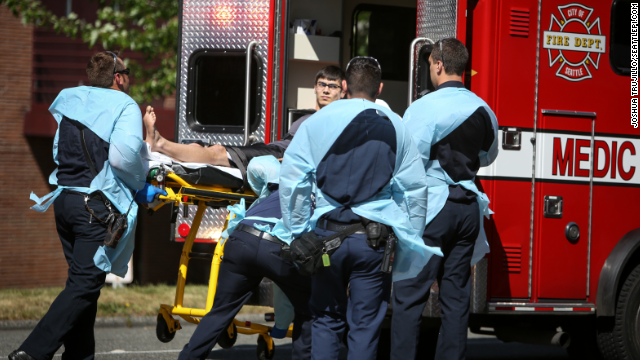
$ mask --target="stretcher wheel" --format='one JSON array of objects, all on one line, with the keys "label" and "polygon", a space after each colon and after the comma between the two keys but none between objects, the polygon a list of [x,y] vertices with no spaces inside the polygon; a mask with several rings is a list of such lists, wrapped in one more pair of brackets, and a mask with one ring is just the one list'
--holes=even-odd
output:
[{"label": "stretcher wheel", "polygon": [[225,349],[231,348],[235,343],[238,335],[236,325],[234,324],[230,324],[233,328],[233,335],[231,338],[228,332],[228,329],[225,329],[220,335],[217,343],[221,347]]},{"label": "stretcher wheel", "polygon": [[168,324],[166,322],[164,318],[161,314],[158,314],[157,320],[156,333],[158,340],[164,343],[167,343],[173,340],[175,336],[175,332],[171,333],[169,330]]},{"label": "stretcher wheel", "polygon": [[275,352],[275,346],[271,337],[269,337],[269,341],[271,342],[271,351],[269,351],[268,345],[266,340],[265,340],[263,336],[258,336],[257,349],[257,356],[258,360],[270,360],[274,358]]}]

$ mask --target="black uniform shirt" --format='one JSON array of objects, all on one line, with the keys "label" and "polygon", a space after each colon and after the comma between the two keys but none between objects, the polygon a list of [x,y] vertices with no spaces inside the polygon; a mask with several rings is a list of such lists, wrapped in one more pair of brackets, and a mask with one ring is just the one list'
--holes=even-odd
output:
[{"label": "black uniform shirt", "polygon": [[317,185],[324,194],[344,205],[329,212],[322,218],[345,223],[353,223],[361,221],[360,217],[353,213],[350,206],[367,200],[382,190],[390,181],[395,167],[397,144],[395,129],[391,121],[381,115],[374,109],[367,109],[358,114],[344,129],[317,167]]},{"label": "black uniform shirt", "polygon": [[[430,160],[439,160],[440,166],[444,169],[454,182],[474,179],[480,166],[479,151],[489,151],[494,139],[491,119],[484,107],[480,107],[454,130],[440,141],[432,145],[430,155]],[[475,200],[476,194],[457,185],[449,186],[450,193],[448,199],[455,202],[470,202]],[[436,90],[448,87],[455,87],[464,88],[463,83],[458,81],[449,81],[440,85]]]},{"label": "black uniform shirt", "polygon": [[58,170],[57,174],[58,184],[63,186],[82,187],[89,187],[93,177],[83,151],[80,133],[81,129],[84,128],[85,140],[89,153],[98,174],[102,170],[104,164],[108,159],[109,147],[109,143],[103,140],[92,131],[77,121],[63,117],[60,123],[58,137]]}]

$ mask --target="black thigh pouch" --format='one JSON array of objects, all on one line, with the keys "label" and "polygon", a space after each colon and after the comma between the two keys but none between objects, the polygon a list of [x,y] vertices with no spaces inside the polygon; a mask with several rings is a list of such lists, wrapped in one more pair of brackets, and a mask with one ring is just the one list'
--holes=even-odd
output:
[{"label": "black thigh pouch", "polygon": [[[127,217],[133,203],[133,199],[126,214],[121,214],[110,202],[105,195],[100,192],[97,194],[84,194],[85,203],[85,207],[90,214],[90,222],[95,218],[98,222],[105,224],[107,233],[103,244],[112,248],[116,248],[121,238],[128,226]],[[105,206],[108,211],[105,216],[98,213],[102,212],[97,209],[103,209]],[[99,205],[94,201],[97,199],[102,203]]]},{"label": "black thigh pouch", "polygon": [[290,249],[290,258],[297,265],[299,272],[303,275],[310,276],[314,274],[323,264],[322,258],[324,254],[331,255],[340,247],[345,238],[363,228],[362,223],[352,225],[341,231],[323,238],[318,237],[315,232],[309,232],[304,234],[299,238],[291,242]]}]

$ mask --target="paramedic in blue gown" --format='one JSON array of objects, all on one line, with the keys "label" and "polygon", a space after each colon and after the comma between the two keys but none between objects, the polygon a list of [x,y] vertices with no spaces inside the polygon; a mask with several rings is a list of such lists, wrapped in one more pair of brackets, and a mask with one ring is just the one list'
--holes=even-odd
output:
[{"label": "paramedic in blue gown", "polygon": [[[209,354],[221,335],[228,328],[235,316],[249,299],[264,277],[271,279],[282,290],[293,306],[294,311],[293,346],[292,359],[309,359],[311,355],[311,314],[308,306],[311,295],[311,279],[307,276],[302,276],[290,260],[283,259],[280,255],[284,242],[266,232],[259,229],[271,228],[273,223],[281,217],[278,187],[280,164],[274,156],[263,156],[255,158],[249,163],[248,172],[249,183],[254,191],[261,195],[258,203],[251,207],[244,214],[244,204],[229,207],[239,222],[231,220],[226,231],[232,233],[224,243],[224,256],[220,266],[217,287],[212,308],[208,314],[203,317],[188,343],[180,354],[179,359],[205,359]],[[287,324],[280,334],[271,333],[272,336],[282,338],[286,333]]]},{"label": "paramedic in blue gown", "polygon": [[497,135],[498,125],[496,116],[485,102],[464,87],[462,77],[468,58],[467,48],[456,38],[446,38],[436,43],[429,59],[431,80],[436,90],[413,103],[404,114],[404,121],[420,151],[426,168],[429,197],[426,227],[422,236],[426,245],[441,248],[445,257],[433,256],[417,277],[394,283],[391,352],[391,358],[398,360],[415,360],[421,317],[429,296],[431,286],[437,279],[439,286],[439,296],[442,322],[436,348],[436,359],[456,360],[465,358],[470,299],[470,278],[471,266],[481,259],[489,250],[482,226],[482,216],[490,214],[487,197],[477,189],[474,179],[479,167],[491,165],[498,153]]},{"label": "paramedic in blue gown", "polygon": [[[280,177],[280,201],[283,216],[282,223],[275,226],[275,232],[288,242],[295,241],[304,233],[314,231],[320,237],[326,237],[354,224],[363,222],[361,217],[391,226],[399,239],[393,276],[402,278],[411,276],[412,264],[421,268],[432,253],[424,245],[420,237],[424,225],[426,210],[426,175],[418,152],[400,118],[387,108],[373,103],[382,90],[380,63],[369,57],[356,57],[349,62],[343,87],[347,92],[347,100],[336,101],[317,112],[301,125],[284,156]],[[330,257],[330,263],[320,268],[312,277],[312,295],[310,305],[314,317],[312,329],[312,359],[336,359],[347,324],[349,328],[347,339],[350,359],[375,359],[381,324],[386,312],[390,297],[391,275],[380,270],[385,246],[375,248],[368,245],[366,233],[360,231],[345,238],[344,242]],[[315,211],[311,210],[315,198]]]},{"label": "paramedic in blue gown", "polygon": [[[91,85],[66,89],[61,92],[49,109],[59,126],[54,140],[54,160],[59,167],[50,177],[50,183],[59,187],[52,193],[38,199],[32,192],[31,198],[38,203],[31,208],[43,213],[53,202],[57,229],[69,270],[65,288],[54,301],[48,311],[21,346],[8,357],[12,360],[50,359],[63,344],[65,349],[61,359],[93,359],[95,350],[94,327],[98,298],[108,272],[124,277],[134,246],[133,236],[136,226],[137,206],[133,198],[140,202],[151,202],[155,194],[162,191],[145,183],[145,174],[139,153],[142,145],[142,121],[140,109],[133,99],[127,95],[129,88],[128,70],[114,52],[101,52],[94,55],[87,65],[87,72]],[[112,210],[125,214],[129,208],[128,226],[115,249],[103,246],[107,233],[106,220]],[[86,142],[86,149],[81,145]]]}]

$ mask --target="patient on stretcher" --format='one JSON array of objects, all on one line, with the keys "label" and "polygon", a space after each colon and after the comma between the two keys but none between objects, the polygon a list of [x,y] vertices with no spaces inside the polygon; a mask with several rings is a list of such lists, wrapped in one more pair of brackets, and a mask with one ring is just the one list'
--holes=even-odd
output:
[{"label": "patient on stretcher", "polygon": [[[156,117],[152,107],[148,106],[144,115],[143,120],[146,130],[146,136],[145,141],[150,145],[151,151],[164,154],[180,162],[199,163],[229,167],[231,166],[245,169],[249,162],[253,157],[265,155],[272,155],[278,158],[282,158],[284,152],[295,132],[304,119],[301,119],[292,124],[291,131],[284,140],[274,142],[270,144],[258,143],[249,146],[235,147],[219,145],[214,145],[206,147],[196,144],[180,144],[166,139],[160,134],[155,125]],[[238,151],[242,151],[242,156],[236,157]]]},{"label": "patient on stretcher", "polygon": [[[147,145],[143,150],[142,157],[152,163],[160,163],[173,168],[173,172],[190,182],[197,184],[219,185],[237,189],[243,187],[248,190],[249,180],[246,175],[250,160],[256,157],[271,155],[277,159],[281,159],[287,146],[290,142],[290,138],[269,144],[261,143],[243,147],[228,147],[217,145],[206,147],[196,144],[179,144],[163,138],[155,126],[156,116],[152,107],[148,106],[143,119],[146,130],[146,136],[145,141]],[[291,130],[295,132],[304,118],[294,123]],[[215,167],[219,171],[210,171],[210,167]],[[231,175],[236,178],[230,178],[227,174]]]},{"label": "patient on stretcher", "polygon": [[[155,127],[156,117],[152,107],[148,106],[143,119],[146,130],[146,142],[150,145],[151,151],[164,154],[178,161],[193,163],[201,163],[213,165],[239,168],[242,172],[246,172],[247,167],[252,158],[265,155],[272,155],[278,159],[282,158],[285,151],[300,125],[312,115],[305,115],[292,124],[287,135],[281,140],[268,144],[258,143],[247,146],[236,147],[232,146],[214,145],[206,147],[195,144],[180,144],[165,139]],[[344,79],[344,73],[340,68],[330,65],[320,70],[316,75],[314,85],[314,92],[316,96],[316,111],[344,96],[345,91],[341,86]]]}]

